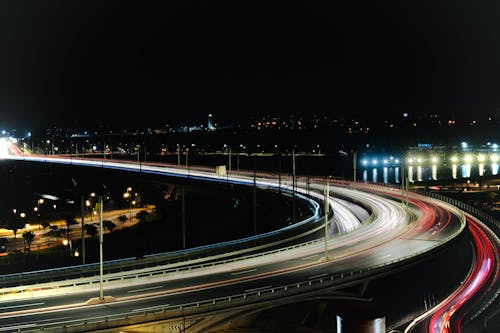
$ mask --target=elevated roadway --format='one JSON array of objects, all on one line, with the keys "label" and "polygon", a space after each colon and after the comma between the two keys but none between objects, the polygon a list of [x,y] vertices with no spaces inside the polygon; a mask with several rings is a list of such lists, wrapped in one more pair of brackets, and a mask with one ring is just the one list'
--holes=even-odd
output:
[{"label": "elevated roadway", "polygon": [[[458,236],[466,228],[466,216],[461,210],[443,201],[413,193],[409,195],[407,205],[402,203],[401,189],[339,182],[331,185],[329,202],[334,214],[326,220],[330,226],[326,246],[323,239],[291,245],[225,261],[207,260],[206,265],[186,262],[175,268],[167,265],[106,275],[105,303],[93,302],[98,289],[97,276],[4,289],[0,304],[0,331],[33,331],[76,332],[118,327],[154,321],[167,321],[173,332],[177,332],[180,318],[185,330],[191,332],[207,332],[217,329],[226,318],[237,316],[239,310],[243,313],[262,306],[300,297],[327,289],[337,297],[363,298],[363,294],[346,293],[345,288],[362,284],[366,281],[380,277],[438,249]],[[99,161],[78,159],[35,157],[17,157],[23,160],[41,163],[60,163],[164,174],[175,177],[188,177],[202,181],[231,182],[251,186],[254,180],[244,175],[217,176],[212,170],[186,170],[163,165],[150,165],[103,160]],[[298,187],[297,192],[307,193],[321,201],[324,184],[314,180],[306,189]],[[259,178],[256,183],[260,187],[274,188],[278,186],[289,189],[291,184],[273,179]],[[357,202],[363,203],[372,213],[364,220],[360,220],[361,213],[351,206]],[[204,320],[205,316],[217,312],[219,322]],[[322,216],[315,222],[321,227]]]}]

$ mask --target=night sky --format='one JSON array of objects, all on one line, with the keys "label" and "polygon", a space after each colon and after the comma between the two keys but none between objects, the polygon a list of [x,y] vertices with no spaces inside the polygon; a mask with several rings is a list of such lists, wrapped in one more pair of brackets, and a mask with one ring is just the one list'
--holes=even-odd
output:
[{"label": "night sky", "polygon": [[114,127],[144,125],[156,128],[159,124],[182,122],[190,123],[205,122],[207,113],[212,113],[222,122],[236,121],[254,114],[331,113],[340,110],[358,110],[369,116],[401,111],[422,112],[445,110],[486,112],[500,107],[500,3],[496,1],[276,1],[127,1],[73,1],[69,0],[53,1],[0,1],[0,126],[36,127],[59,126],[91,126],[101,121]]}]

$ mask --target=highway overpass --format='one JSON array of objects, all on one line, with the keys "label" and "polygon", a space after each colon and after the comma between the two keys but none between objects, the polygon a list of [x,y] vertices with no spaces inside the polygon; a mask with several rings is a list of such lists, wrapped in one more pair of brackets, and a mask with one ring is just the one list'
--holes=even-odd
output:
[{"label": "highway overpass", "polygon": [[[297,188],[293,189],[290,179],[277,179],[272,175],[259,174],[255,180],[257,187],[272,190],[278,187],[286,194],[296,190],[301,200],[308,200],[315,212],[312,218],[296,223],[301,226],[300,233],[290,232],[295,226],[231,243],[231,252],[220,251],[210,256],[201,255],[207,248],[189,249],[197,254],[187,260],[173,262],[168,259],[176,256],[171,253],[145,258],[148,267],[138,268],[137,262],[107,263],[109,267],[120,268],[104,275],[105,302],[95,299],[99,292],[99,278],[93,265],[3,277],[4,288],[0,292],[0,331],[78,332],[103,330],[111,331],[212,332],[227,331],[259,312],[288,303],[304,304],[310,300],[326,299],[344,302],[372,302],[366,291],[370,284],[407,269],[461,241],[466,233],[475,255],[459,286],[451,286],[448,295],[428,302],[424,309],[411,311],[381,324],[391,329],[410,331],[423,329],[430,332],[460,331],[461,324],[470,319],[488,319],[489,308],[497,302],[498,258],[498,239],[495,234],[496,222],[460,202],[422,192],[405,194],[398,188],[336,180],[331,180],[327,206],[324,201],[325,179],[296,180]],[[10,158],[35,163],[59,163],[166,175],[170,177],[186,177],[201,182],[230,182],[253,187],[254,178],[249,174],[217,175],[214,169],[185,169],[167,165],[106,160],[94,160],[63,157],[21,156]],[[304,238],[302,234],[315,235],[314,239]],[[362,220],[360,211],[370,212]],[[331,212],[325,219],[324,206]],[[249,245],[271,236],[256,246]],[[13,281],[32,281],[21,285]],[[215,248],[224,246],[216,243]]]}]

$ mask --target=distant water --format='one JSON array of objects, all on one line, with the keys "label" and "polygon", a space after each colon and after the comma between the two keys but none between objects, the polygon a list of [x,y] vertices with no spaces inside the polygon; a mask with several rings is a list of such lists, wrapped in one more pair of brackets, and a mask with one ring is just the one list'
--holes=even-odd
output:
[{"label": "distant water", "polygon": [[[478,164],[454,164],[440,165],[436,164],[432,165],[414,165],[408,166],[405,170],[410,182],[415,182],[431,180],[450,179],[461,179],[478,177],[495,176],[499,174],[499,164],[495,163],[488,164],[486,163]],[[363,181],[386,183],[399,183],[401,179],[401,167],[368,167],[362,169],[361,176]]]}]

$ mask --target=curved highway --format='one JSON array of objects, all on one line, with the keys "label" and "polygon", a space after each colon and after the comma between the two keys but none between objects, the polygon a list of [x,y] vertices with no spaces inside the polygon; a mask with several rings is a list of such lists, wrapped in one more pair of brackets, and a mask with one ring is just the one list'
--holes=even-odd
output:
[{"label": "curved highway", "polygon": [[[301,246],[291,246],[285,250],[275,251],[215,265],[186,267],[174,270],[163,266],[106,275],[105,294],[107,302],[102,304],[91,301],[98,295],[99,286],[95,277],[65,281],[66,288],[55,287],[54,282],[22,287],[22,293],[16,288],[5,290],[0,298],[0,331],[21,331],[52,330],[80,331],[116,326],[132,318],[145,321],[161,318],[174,318],[186,313],[201,313],[214,308],[218,309],[294,295],[325,287],[334,288],[350,284],[391,269],[439,247],[460,234],[466,225],[465,215],[458,209],[444,202],[412,193],[408,198],[408,205],[402,204],[401,190],[377,186],[352,188],[352,184],[339,182],[330,187],[329,205],[335,213],[331,218],[325,259],[325,243],[320,240],[306,243]],[[179,177],[188,177],[202,181],[234,182],[245,185],[251,185],[254,180],[242,175],[220,177],[210,170],[205,171],[178,169],[163,165],[147,165],[133,163],[60,158],[24,157],[18,159],[39,162],[59,163],[156,173]],[[440,328],[450,325],[441,323],[455,310],[445,310],[455,303],[449,299],[432,316],[429,327],[440,327],[436,332],[446,332]],[[361,202],[371,209],[371,216],[364,221],[358,217],[364,213],[354,212],[351,202]],[[310,195],[321,199],[325,184],[312,182]],[[277,181],[258,178],[258,187],[277,187]],[[412,326],[432,315],[428,314],[414,322]],[[485,271],[482,265],[475,271],[479,273]],[[469,219],[468,230],[475,230]],[[306,189],[298,187],[297,191],[306,193]],[[465,298],[458,295],[459,304]],[[189,325],[197,325],[195,320]]]}]

